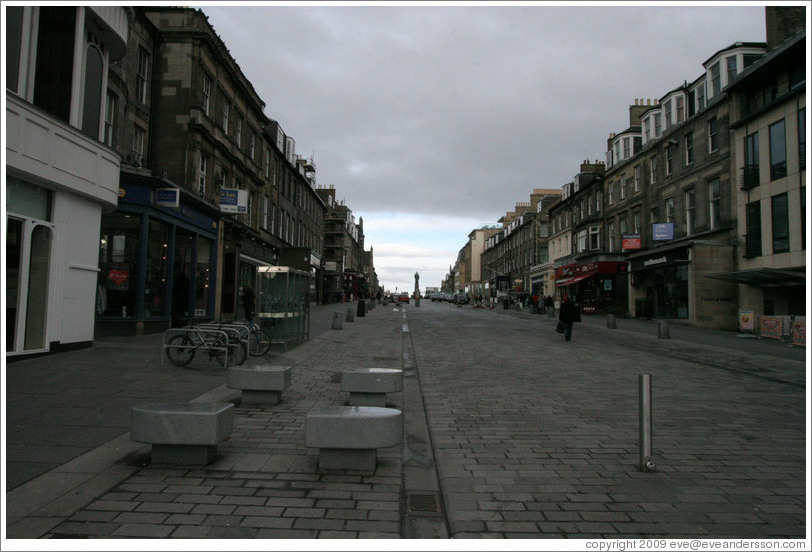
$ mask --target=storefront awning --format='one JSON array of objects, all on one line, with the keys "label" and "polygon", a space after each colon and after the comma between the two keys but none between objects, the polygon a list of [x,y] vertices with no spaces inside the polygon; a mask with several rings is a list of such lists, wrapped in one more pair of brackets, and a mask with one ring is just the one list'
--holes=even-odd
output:
[{"label": "storefront awning", "polygon": [[784,287],[805,285],[806,281],[806,272],[805,267],[794,267],[785,269],[756,269],[717,273],[706,275],[706,277],[715,279],[724,280],[757,287]]}]

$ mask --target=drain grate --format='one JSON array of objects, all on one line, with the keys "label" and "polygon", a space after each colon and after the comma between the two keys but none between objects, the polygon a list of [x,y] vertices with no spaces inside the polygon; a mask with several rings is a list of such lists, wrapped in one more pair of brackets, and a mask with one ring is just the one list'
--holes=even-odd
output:
[{"label": "drain grate", "polygon": [[412,515],[435,516],[440,514],[440,506],[438,494],[431,493],[433,494],[408,494],[408,513]]}]

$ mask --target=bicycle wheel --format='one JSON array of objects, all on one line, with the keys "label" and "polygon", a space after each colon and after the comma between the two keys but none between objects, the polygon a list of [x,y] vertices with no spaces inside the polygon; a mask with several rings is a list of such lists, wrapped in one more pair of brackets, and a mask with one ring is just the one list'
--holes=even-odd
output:
[{"label": "bicycle wheel", "polygon": [[[226,338],[220,337],[213,344],[214,351],[210,355],[216,358],[219,364],[223,369],[229,366],[240,365],[244,363],[247,356],[247,351],[245,345],[241,341],[231,340]],[[227,359],[223,349],[227,349]]]},{"label": "bicycle wheel", "polygon": [[191,339],[188,335],[179,334],[170,338],[165,349],[167,358],[171,363],[177,366],[186,366],[191,362],[195,355],[196,348],[193,347],[193,343]]},{"label": "bicycle wheel", "polygon": [[270,350],[271,344],[271,338],[264,330],[255,329],[249,334],[248,341],[248,351],[251,356],[261,356],[265,354]]}]

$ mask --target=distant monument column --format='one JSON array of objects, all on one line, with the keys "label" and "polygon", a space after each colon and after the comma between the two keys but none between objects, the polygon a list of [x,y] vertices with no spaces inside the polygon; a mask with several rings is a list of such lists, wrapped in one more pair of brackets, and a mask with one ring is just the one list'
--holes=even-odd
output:
[{"label": "distant monument column", "polygon": [[414,290],[415,300],[415,306],[418,307],[420,306],[420,302],[419,279],[419,273],[415,271],[414,279],[415,277],[415,286]]}]

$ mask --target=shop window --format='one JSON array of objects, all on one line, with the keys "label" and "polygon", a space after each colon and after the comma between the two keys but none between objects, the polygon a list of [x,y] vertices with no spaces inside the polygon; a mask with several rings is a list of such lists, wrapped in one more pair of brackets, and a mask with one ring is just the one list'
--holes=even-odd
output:
[{"label": "shop window", "polygon": [[145,296],[144,313],[146,317],[165,316],[167,276],[167,253],[168,229],[167,225],[156,220],[150,220],[148,226],[148,232],[146,254],[145,289]]},{"label": "shop window", "polygon": [[197,250],[196,276],[195,283],[196,288],[195,295],[195,305],[196,313],[210,313],[209,303],[211,280],[211,256],[212,240],[200,237],[198,237]]},{"label": "shop window", "polygon": [[126,318],[136,316],[136,299],[138,284],[138,274],[137,265],[140,242],[139,238],[140,216],[117,213],[102,215],[99,263],[99,280],[97,304],[97,315]]}]

